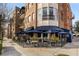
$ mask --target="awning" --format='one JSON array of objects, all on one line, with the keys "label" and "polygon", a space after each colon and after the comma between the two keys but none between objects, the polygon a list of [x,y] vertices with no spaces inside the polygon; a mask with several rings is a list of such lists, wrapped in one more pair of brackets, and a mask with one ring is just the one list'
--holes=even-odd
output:
[{"label": "awning", "polygon": [[45,32],[43,33],[58,33],[60,31],[54,30],[49,30]]},{"label": "awning", "polygon": [[41,33],[43,32],[35,29],[33,30],[25,31],[28,33]]},{"label": "awning", "polygon": [[24,31],[21,31],[14,33],[18,35],[19,34],[26,34],[26,32]]},{"label": "awning", "polygon": [[25,30],[14,33],[18,35],[19,34],[27,34],[28,32],[29,31],[33,29],[32,27],[28,28]]},{"label": "awning", "polygon": [[30,28],[27,28],[23,31],[27,31],[35,29],[32,27],[28,27]]},{"label": "awning", "polygon": [[69,32],[69,30],[68,29],[60,28],[65,32]]},{"label": "awning", "polygon": [[56,33],[60,32],[60,34],[64,34],[66,31],[68,33],[69,30],[65,29],[55,26],[41,26],[39,27],[38,27],[35,29],[31,27],[26,29],[26,30],[15,33],[17,34],[21,34],[34,33]]},{"label": "awning", "polygon": [[63,34],[61,35],[66,34],[67,34],[67,32],[59,32],[59,34]]},{"label": "awning", "polygon": [[64,31],[62,29],[56,26],[42,26],[35,28],[40,31],[50,31],[48,30],[57,31]]}]

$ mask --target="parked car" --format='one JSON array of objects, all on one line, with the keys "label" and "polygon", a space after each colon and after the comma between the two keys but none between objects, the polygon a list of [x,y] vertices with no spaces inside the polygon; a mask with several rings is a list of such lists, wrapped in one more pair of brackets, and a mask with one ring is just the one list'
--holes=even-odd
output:
[{"label": "parked car", "polygon": [[73,36],[76,36],[76,34],[73,34]]}]

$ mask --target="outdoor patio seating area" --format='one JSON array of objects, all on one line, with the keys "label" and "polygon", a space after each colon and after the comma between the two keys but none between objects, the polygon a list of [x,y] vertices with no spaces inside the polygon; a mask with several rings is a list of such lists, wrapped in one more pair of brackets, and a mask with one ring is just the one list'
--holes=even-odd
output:
[{"label": "outdoor patio seating area", "polygon": [[[23,45],[28,45],[26,44],[31,45],[33,45],[35,47],[59,47],[57,46],[62,47],[63,46],[67,43],[67,39],[68,33],[63,31],[64,30],[59,29],[53,30],[55,29],[50,29],[46,31],[36,30],[38,29],[31,29],[33,30],[28,30],[24,32],[21,32],[17,33],[17,39],[15,39],[22,43],[26,43]],[[45,30],[46,30],[46,29],[45,28]]]}]

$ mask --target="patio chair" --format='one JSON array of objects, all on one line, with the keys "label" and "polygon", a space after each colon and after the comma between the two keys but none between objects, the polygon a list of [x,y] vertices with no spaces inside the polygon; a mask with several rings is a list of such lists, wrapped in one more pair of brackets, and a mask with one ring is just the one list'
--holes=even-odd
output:
[{"label": "patio chair", "polygon": [[62,46],[66,44],[67,38],[65,37],[61,38],[63,37],[60,37],[61,41],[61,44]]},{"label": "patio chair", "polygon": [[52,44],[56,46],[60,41],[59,37],[58,37],[54,35],[52,35],[51,39],[50,37],[51,46]]},{"label": "patio chair", "polygon": [[32,37],[30,37],[31,43],[32,44],[35,46],[38,44],[38,37],[34,36]]}]

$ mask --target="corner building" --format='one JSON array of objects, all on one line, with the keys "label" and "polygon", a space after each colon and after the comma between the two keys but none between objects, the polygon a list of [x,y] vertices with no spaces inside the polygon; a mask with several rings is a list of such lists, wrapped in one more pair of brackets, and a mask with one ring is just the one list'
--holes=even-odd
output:
[{"label": "corner building", "polygon": [[71,30],[72,26],[72,17],[73,19],[71,9],[69,4],[67,3],[37,3],[39,4],[35,3],[27,3],[25,6],[25,21],[24,19],[25,29],[26,29],[30,27],[37,28],[37,27],[46,26],[56,26],[70,30]]}]

